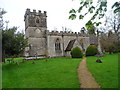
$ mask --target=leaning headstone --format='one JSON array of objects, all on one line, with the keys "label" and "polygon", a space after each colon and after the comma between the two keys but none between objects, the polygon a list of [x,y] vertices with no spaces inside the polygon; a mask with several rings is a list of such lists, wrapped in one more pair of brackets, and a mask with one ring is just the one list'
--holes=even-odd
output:
[{"label": "leaning headstone", "polygon": [[35,58],[37,61],[37,56],[38,56],[36,52],[35,54]]},{"label": "leaning headstone", "polygon": [[26,60],[26,58],[23,58],[22,62],[24,63]]},{"label": "leaning headstone", "polygon": [[19,65],[19,61],[16,61],[16,64]]},{"label": "leaning headstone", "polygon": [[7,61],[9,61],[9,64],[11,60],[8,59]]},{"label": "leaning headstone", "polygon": [[14,58],[12,56],[11,63],[14,63]]},{"label": "leaning headstone", "polygon": [[101,63],[103,62],[99,59],[97,59],[96,61],[97,63]]}]

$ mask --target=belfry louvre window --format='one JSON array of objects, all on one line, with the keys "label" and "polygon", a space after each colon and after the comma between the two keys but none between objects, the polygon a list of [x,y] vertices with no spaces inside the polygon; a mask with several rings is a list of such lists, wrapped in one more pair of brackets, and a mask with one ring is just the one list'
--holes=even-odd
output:
[{"label": "belfry louvre window", "polygon": [[37,23],[39,23],[39,19],[37,17],[36,22]]},{"label": "belfry louvre window", "polygon": [[61,50],[60,40],[58,38],[55,43],[55,50]]}]

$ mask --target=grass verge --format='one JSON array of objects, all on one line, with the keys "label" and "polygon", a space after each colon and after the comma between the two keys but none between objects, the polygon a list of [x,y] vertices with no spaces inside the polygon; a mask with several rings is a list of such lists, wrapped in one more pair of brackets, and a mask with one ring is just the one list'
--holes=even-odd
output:
[{"label": "grass verge", "polygon": [[97,57],[91,56],[92,57],[87,57],[87,66],[91,73],[92,73],[96,80],[102,88],[118,88],[118,55],[120,55],[120,54],[110,54],[112,55],[106,54],[106,56],[100,58],[102,61],[102,63],[96,63]]}]

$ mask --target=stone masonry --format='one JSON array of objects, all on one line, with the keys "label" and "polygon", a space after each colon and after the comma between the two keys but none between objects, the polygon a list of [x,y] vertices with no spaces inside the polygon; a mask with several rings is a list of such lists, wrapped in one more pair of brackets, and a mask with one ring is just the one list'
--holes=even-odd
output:
[{"label": "stone masonry", "polygon": [[66,56],[70,56],[70,52],[72,49],[73,48],[77,46],[79,47],[85,52],[87,47],[91,44],[96,44],[94,37],[96,37],[97,36],[90,37],[90,36],[86,34],[82,34],[78,32],[72,33],[74,32],[67,32],[59,31],[61,32],[55,31],[51,31],[47,30],[47,14],[45,10],[43,13],[39,10],[37,13],[36,10],[33,10],[31,13],[30,9],[27,9],[25,13],[24,19],[25,23],[25,37],[28,38],[28,47],[25,48],[25,56],[32,56],[32,57],[36,55],[42,57],[57,57]]}]

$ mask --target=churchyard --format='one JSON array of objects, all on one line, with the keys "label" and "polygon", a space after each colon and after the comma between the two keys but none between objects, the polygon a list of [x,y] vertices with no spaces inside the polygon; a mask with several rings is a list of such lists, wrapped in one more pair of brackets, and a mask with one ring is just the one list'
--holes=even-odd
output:
[{"label": "churchyard", "polygon": [[[31,60],[24,62],[22,62],[22,58],[15,58],[14,61],[19,61],[19,65],[18,65],[15,63],[9,63],[7,60],[2,66],[3,73],[2,71],[3,78],[2,83],[3,88],[80,88],[80,84],[78,78],[78,74],[77,69],[82,59],[80,58],[61,57],[59,57],[57,58],[41,59],[33,61]],[[91,56],[87,57],[87,66],[90,71],[96,80],[97,82],[101,87],[102,88],[117,88],[118,86],[118,55],[120,55],[120,53],[118,54],[105,54],[105,56],[100,58],[102,62],[103,63],[97,63],[96,61],[98,57],[94,56]]]},{"label": "churchyard", "polygon": [[[88,88],[93,89],[91,88],[97,89],[112,88],[117,89],[119,85],[118,86],[119,77],[118,68],[119,70],[118,60],[120,57],[120,2],[114,2],[111,7],[111,11],[107,13],[107,1],[102,1],[98,0],[98,2],[94,5],[93,1],[89,0],[81,0],[79,3],[80,5],[78,9],[71,8],[69,12],[67,10],[69,20],[73,20],[78,19],[83,21],[80,23],[81,27],[80,26],[77,32],[74,28],[72,32],[72,30],[63,26],[60,27],[63,29],[57,30],[58,29],[50,30],[48,28],[47,19],[50,15],[45,11],[41,12],[41,10],[37,10],[33,9],[32,12],[28,7],[26,10],[24,15],[25,29],[24,27],[25,33],[17,32],[18,28],[17,26],[15,27],[8,28],[8,21],[3,21],[3,16],[7,12],[0,8],[0,16],[2,35],[1,41],[2,45],[1,50],[2,57],[0,63],[2,66],[2,88],[43,88],[76,88],[81,89]],[[59,23],[59,20],[56,22],[53,19],[51,22]],[[76,27],[74,23],[69,26]],[[4,27],[4,23],[6,23],[6,28]],[[64,25],[64,21],[62,21],[62,25]],[[84,24],[83,22],[85,18],[86,19]],[[66,12],[65,10],[61,13]],[[9,6],[14,6],[13,4]],[[84,11],[84,6],[86,8]],[[55,16],[60,17],[55,14]],[[103,21],[100,19],[104,19]],[[47,12],[50,13],[50,11]],[[51,3],[50,6],[51,8]],[[61,9],[61,4],[60,7]],[[11,15],[14,16],[16,15]],[[15,25],[15,20],[14,23]],[[1,90],[1,85],[0,88]]]}]

